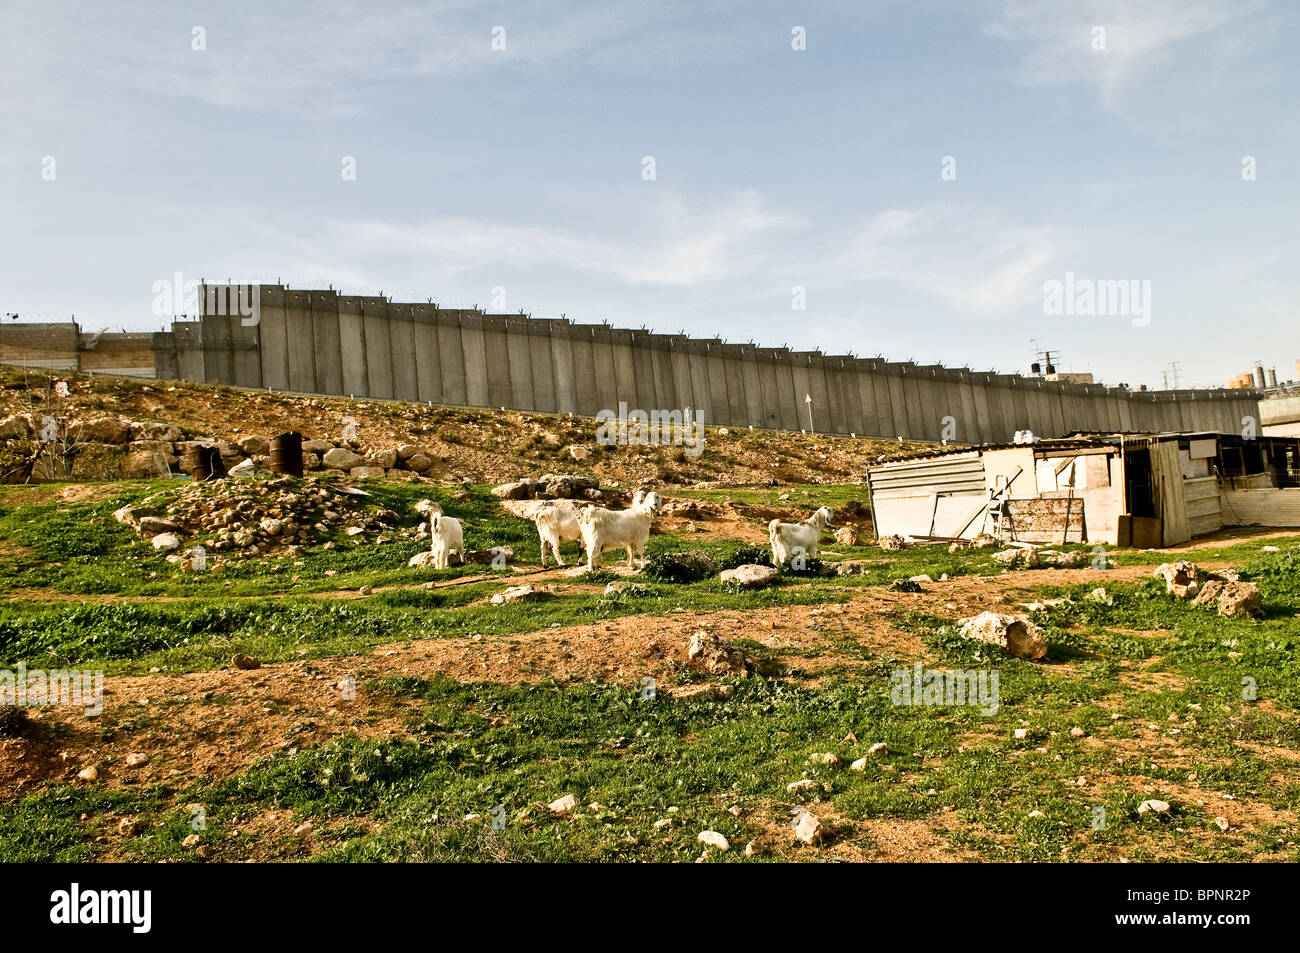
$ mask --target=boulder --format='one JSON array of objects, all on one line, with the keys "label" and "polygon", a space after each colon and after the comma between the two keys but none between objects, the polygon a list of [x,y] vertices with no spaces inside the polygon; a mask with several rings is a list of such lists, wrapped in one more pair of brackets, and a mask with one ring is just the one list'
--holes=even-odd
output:
[{"label": "boulder", "polygon": [[739,588],[748,589],[761,588],[771,584],[780,578],[780,572],[773,567],[754,564],[745,564],[722,572],[719,577],[724,584],[736,584]]},{"label": "boulder", "polygon": [[724,639],[704,631],[699,631],[693,635],[688,648],[688,661],[691,666],[716,675],[746,675],[748,671],[747,661],[743,652]]},{"label": "boulder", "polygon": [[422,447],[412,444],[401,444],[396,447],[397,459],[404,461],[408,460],[412,457],[423,453]]},{"label": "boulder", "polygon": [[559,814],[564,814],[572,811],[577,808],[578,802],[575,796],[571,794],[567,794],[550,803],[547,807],[553,812]]},{"label": "boulder", "polygon": [[730,850],[730,844],[726,837],[717,831],[710,830],[706,830],[699,833],[697,838],[700,842],[713,847],[720,851],[725,852]]},{"label": "boulder", "polygon": [[846,546],[855,546],[860,544],[862,537],[861,532],[857,526],[848,525],[836,529],[834,535],[837,543]]},{"label": "boulder", "polygon": [[992,558],[995,562],[1008,567],[1022,566],[1026,568],[1031,568],[1037,566],[1039,562],[1038,548],[1032,547],[1026,548],[1012,548],[995,553]]},{"label": "boulder", "polygon": [[903,536],[896,535],[889,535],[878,538],[877,545],[883,550],[893,551],[905,549],[909,545]]},{"label": "boulder", "polygon": [[977,615],[959,620],[959,634],[966,638],[974,639],[1001,647],[1010,656],[1034,660],[1042,658],[1048,650],[1040,628],[1025,616],[984,612]]},{"label": "boulder", "polygon": [[1193,601],[1197,606],[1215,605],[1219,615],[1227,617],[1239,616],[1253,618],[1262,618],[1264,614],[1262,606],[1262,594],[1256,585],[1247,582],[1233,581],[1224,581],[1212,579],[1204,582],[1201,586],[1200,591]]},{"label": "boulder", "polygon": [[599,480],[593,477],[546,474],[541,479],[545,495],[555,498],[582,498],[586,489],[599,489]]},{"label": "boulder", "polygon": [[304,453],[314,453],[323,455],[334,449],[335,445],[333,441],[322,439],[312,439],[303,442],[302,447]]},{"label": "boulder", "polygon": [[427,455],[422,453],[417,453],[405,459],[406,466],[413,472],[422,473],[426,472],[433,464],[433,459]]},{"label": "boulder", "polygon": [[536,588],[531,585],[524,585],[509,588],[492,596],[490,602],[495,605],[507,604],[524,601],[535,601],[548,598],[552,595],[549,590]]},{"label": "boulder", "polygon": [[731,697],[734,693],[734,686],[711,683],[702,683],[672,688],[670,692],[671,697],[676,700],[700,700],[704,701],[725,700]]},{"label": "boulder", "polygon": [[1088,565],[1090,558],[1090,552],[1083,550],[1078,550],[1068,553],[1055,552],[1047,553],[1040,553],[1040,559],[1046,565],[1053,568],[1078,568]]},{"label": "boulder", "polygon": [[13,414],[0,420],[0,439],[25,438],[32,436],[37,431],[32,415],[22,414]]},{"label": "boulder", "polygon": [[827,836],[825,827],[819,818],[810,812],[804,810],[795,826],[795,834],[799,841],[807,845],[817,845]]},{"label": "boulder", "polygon": [[366,454],[365,458],[367,466],[378,467],[386,470],[395,468],[397,463],[398,455],[396,449],[388,449],[384,450],[372,451]]},{"label": "boulder", "polygon": [[270,440],[264,437],[251,435],[245,437],[238,441],[239,448],[246,454],[250,456],[256,455],[260,455],[264,456],[270,454]]},{"label": "boulder", "polygon": [[129,442],[131,435],[131,424],[119,417],[105,416],[86,420],[74,420],[69,426],[67,432],[69,437],[76,442],[93,442],[111,444],[123,444]]},{"label": "boulder", "polygon": [[123,473],[125,477],[134,479],[143,478],[151,478],[169,475],[171,471],[167,456],[153,450],[129,454],[123,465]]},{"label": "boulder", "polygon": [[[134,519],[134,524],[141,534],[151,536],[166,533],[179,533],[184,529],[181,525],[174,521],[150,515],[142,515]],[[129,511],[120,522],[132,523],[131,513]],[[115,519],[120,511],[114,513]]]},{"label": "boulder", "polygon": [[1162,564],[1154,570],[1153,577],[1164,581],[1167,594],[1183,599],[1192,599],[1197,596],[1203,584],[1212,577],[1195,564],[1187,561]]},{"label": "boulder", "polygon": [[129,437],[130,441],[155,440],[174,443],[183,439],[183,434],[178,428],[170,424],[154,422],[131,422],[129,426]]},{"label": "boulder", "polygon": [[535,498],[542,489],[542,484],[537,479],[526,478],[522,480],[497,486],[492,489],[491,493],[501,499],[518,500]]},{"label": "boulder", "polygon": [[161,552],[168,552],[179,548],[181,544],[179,539],[174,533],[162,533],[152,537],[151,544],[155,550]]},{"label": "boulder", "polygon": [[850,559],[830,564],[833,571],[836,575],[845,576],[863,575],[869,572],[874,568],[872,563],[862,560],[854,560]]},{"label": "boulder", "polygon": [[325,451],[322,457],[322,462],[326,467],[344,470],[350,470],[364,465],[366,460],[363,456],[348,449],[335,447]]}]

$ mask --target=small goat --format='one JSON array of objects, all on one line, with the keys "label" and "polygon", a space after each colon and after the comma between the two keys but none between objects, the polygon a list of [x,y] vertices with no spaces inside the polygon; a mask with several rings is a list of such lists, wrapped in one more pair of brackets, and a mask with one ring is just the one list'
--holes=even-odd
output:
[{"label": "small goat", "polygon": [[638,492],[630,509],[614,511],[592,505],[585,506],[578,516],[581,535],[587,556],[588,571],[594,571],[596,561],[603,552],[613,549],[627,549],[629,569],[635,568],[634,555],[642,558],[655,513],[662,507],[662,500],[656,492]]},{"label": "small goat", "polygon": [[772,550],[774,564],[780,566],[789,560],[792,556],[815,557],[818,551],[820,536],[823,531],[831,526],[832,511],[826,507],[820,507],[809,519],[796,523],[785,523],[774,519],[769,524],[769,538]]},{"label": "small goat", "polygon": [[443,516],[440,505],[428,500],[421,500],[415,506],[416,511],[429,516],[432,562],[434,569],[445,569],[449,567],[451,554],[455,553],[463,564],[464,556],[463,529],[460,520],[451,517]]}]

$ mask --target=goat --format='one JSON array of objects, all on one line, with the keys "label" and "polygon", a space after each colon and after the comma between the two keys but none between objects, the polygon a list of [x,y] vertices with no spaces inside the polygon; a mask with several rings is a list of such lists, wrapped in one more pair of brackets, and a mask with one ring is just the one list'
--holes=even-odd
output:
[{"label": "goat", "polygon": [[820,507],[809,519],[796,523],[785,523],[774,519],[769,524],[769,538],[772,550],[774,565],[781,566],[793,556],[813,557],[817,555],[820,536],[823,531],[831,526],[832,511],[826,507]]},{"label": "goat", "polygon": [[643,493],[638,491],[631,508],[621,511],[614,511],[588,504],[579,514],[578,520],[583,543],[586,550],[588,571],[594,571],[596,561],[603,552],[612,549],[627,549],[629,569],[635,568],[634,555],[642,558],[655,513],[662,507],[662,500],[656,492]]},{"label": "goat", "polygon": [[579,505],[570,501],[559,501],[539,506],[532,517],[538,531],[541,549],[541,566],[545,568],[546,553],[549,546],[559,567],[565,565],[560,553],[560,544],[566,541],[580,541],[582,537],[579,522]]},{"label": "goat", "polygon": [[434,569],[445,569],[449,567],[451,554],[455,553],[463,564],[464,556],[463,529],[461,522],[457,519],[443,515],[441,507],[437,503],[427,500],[420,500],[414,507],[418,512],[429,515],[432,562]]}]

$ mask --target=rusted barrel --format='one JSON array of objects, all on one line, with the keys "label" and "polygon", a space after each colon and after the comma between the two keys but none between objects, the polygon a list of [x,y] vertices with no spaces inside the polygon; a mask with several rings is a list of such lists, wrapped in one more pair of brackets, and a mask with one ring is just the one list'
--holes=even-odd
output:
[{"label": "rusted barrel", "polygon": [[227,472],[218,448],[210,446],[194,446],[183,455],[184,468],[190,471],[192,482],[202,482],[227,476]]},{"label": "rusted barrel", "polygon": [[289,432],[272,438],[270,442],[270,469],[276,473],[303,477],[302,435],[298,432]]}]

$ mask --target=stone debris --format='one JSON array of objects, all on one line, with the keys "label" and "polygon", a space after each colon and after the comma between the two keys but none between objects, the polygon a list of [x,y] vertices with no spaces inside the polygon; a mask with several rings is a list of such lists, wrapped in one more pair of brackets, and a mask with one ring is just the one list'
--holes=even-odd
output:
[{"label": "stone debris", "polygon": [[776,582],[780,577],[780,572],[773,567],[755,564],[745,564],[722,572],[719,578],[725,584],[733,584],[743,589],[751,589],[762,588]]},{"label": "stone debris", "polygon": [[1203,583],[1192,604],[1199,606],[1215,606],[1219,615],[1227,617],[1242,616],[1252,618],[1261,618],[1265,615],[1262,606],[1262,593],[1254,583],[1243,582],[1223,581],[1216,579],[1209,579]]},{"label": "stone debris", "polygon": [[571,794],[566,794],[547,805],[551,811],[557,814],[565,814],[574,810],[578,805],[577,798]]},{"label": "stone debris", "polygon": [[730,851],[730,844],[726,837],[717,831],[710,830],[706,830],[699,833],[697,838],[700,842],[713,847],[722,852]]},{"label": "stone debris", "polygon": [[1169,802],[1156,799],[1149,799],[1143,801],[1138,808],[1138,814],[1154,813],[1161,814],[1169,814],[1171,810],[1171,806]]},{"label": "stone debris", "polygon": [[726,640],[702,630],[697,632],[692,636],[688,649],[688,661],[691,666],[716,675],[746,675],[748,671],[748,663],[744,653]]}]

